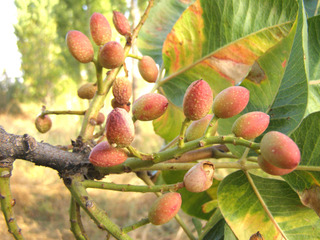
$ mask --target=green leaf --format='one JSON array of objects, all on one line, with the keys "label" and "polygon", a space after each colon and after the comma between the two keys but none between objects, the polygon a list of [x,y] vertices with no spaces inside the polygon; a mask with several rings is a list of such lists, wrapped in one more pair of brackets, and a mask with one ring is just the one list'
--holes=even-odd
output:
[{"label": "green leaf", "polygon": [[311,17],[315,15],[319,14],[319,8],[318,3],[319,5],[319,0],[304,0],[305,8],[306,11],[308,16]]},{"label": "green leaf", "polygon": [[202,224],[200,220],[196,218],[192,218],[192,223],[193,223],[196,230],[198,234],[199,235],[200,235],[202,228]]},{"label": "green leaf", "polygon": [[[265,133],[272,130],[279,131],[286,134],[290,134],[299,125],[303,118],[307,108],[308,98],[308,80],[309,76],[308,69],[308,57],[304,60],[305,56],[308,56],[308,50],[306,46],[307,40],[307,23],[301,0],[299,2],[300,6],[297,18],[288,36],[262,56],[256,61],[247,77],[242,83],[243,86],[250,90],[250,100],[245,110],[239,115],[253,111],[261,111],[270,114],[270,123],[268,128]],[[231,133],[231,127],[233,123],[238,116],[232,118],[219,120],[219,133],[225,135]],[[244,148],[238,148],[231,145],[227,145],[235,155],[240,156],[243,152]],[[260,141],[261,136],[255,141]]]},{"label": "green leaf", "polygon": [[227,87],[241,82],[250,70],[254,62],[271,48],[287,36],[296,17],[297,9],[297,5],[295,1],[272,1],[258,0],[226,1],[222,0],[214,1],[202,1],[198,0],[185,11],[174,26],[172,31],[168,35],[163,47],[163,54],[164,64],[166,71],[166,76],[161,83],[166,94],[176,105],[181,105],[183,96],[175,91],[184,92],[190,83],[200,78],[202,78],[209,83],[216,94]]},{"label": "green leaf", "polygon": [[203,240],[221,240],[225,239],[224,236],[225,219],[221,219],[218,223],[214,225],[214,227],[210,229],[210,230],[203,238]]},{"label": "green leaf", "polygon": [[175,0],[161,0],[159,1],[155,1],[155,6],[151,10],[148,18],[140,31],[139,36],[137,43],[138,47],[140,51],[143,55],[147,55],[151,57],[160,65],[162,64],[162,46],[167,34],[171,31],[172,27],[182,13],[194,0],[189,1]]},{"label": "green leaf", "polygon": [[309,69],[310,73],[309,90],[308,106],[308,110],[307,115],[313,112],[320,111],[320,54],[320,45],[319,40],[320,16],[316,16],[308,19],[308,39],[309,61]]},{"label": "green leaf", "polygon": [[181,109],[170,103],[169,103],[168,107],[165,113],[159,118],[153,121],[154,132],[163,138],[168,142],[169,142],[179,135],[181,126],[182,126],[182,122],[184,121],[185,117]]},{"label": "green leaf", "polygon": [[[221,211],[226,221],[238,239],[249,239],[251,235],[258,231],[263,235],[264,239],[283,239],[276,227],[267,214],[244,173],[240,170],[227,176],[221,183],[218,190],[218,200]],[[320,239],[320,219],[312,210],[302,205],[298,196],[286,182],[279,180],[262,178],[251,174],[252,179],[268,209],[279,227],[284,234],[286,239],[295,239],[299,240],[308,239]]]}]

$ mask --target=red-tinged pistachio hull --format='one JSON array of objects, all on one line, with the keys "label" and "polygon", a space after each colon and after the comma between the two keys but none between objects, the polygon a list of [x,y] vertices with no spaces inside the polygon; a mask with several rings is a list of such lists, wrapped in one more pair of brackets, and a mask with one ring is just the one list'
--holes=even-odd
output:
[{"label": "red-tinged pistachio hull", "polygon": [[181,196],[179,193],[174,192],[170,192],[163,195],[156,200],[153,204],[149,211],[148,217],[149,217],[150,222],[155,225],[161,225],[166,223],[170,221],[178,212],[181,206],[182,201]]},{"label": "red-tinged pistachio hull", "polygon": [[213,112],[217,118],[229,118],[234,116],[238,114],[245,109],[249,101],[249,90],[243,87],[239,86],[233,86],[228,88],[227,88],[220,92],[215,98],[213,102]]},{"label": "red-tinged pistachio hull", "polygon": [[130,81],[125,77],[119,77],[114,81],[112,91],[115,99],[120,105],[127,104],[129,101],[131,97],[132,93],[132,85]]},{"label": "red-tinged pistachio hull", "polygon": [[134,125],[131,117],[125,109],[119,108],[114,108],[110,113],[107,118],[106,127],[106,135],[109,143],[112,144],[116,144],[118,148],[119,147],[125,147],[129,146],[132,142],[134,138],[135,131],[134,129]]},{"label": "red-tinged pistachio hull", "polygon": [[154,60],[149,56],[143,56],[141,60],[139,60],[138,67],[140,74],[144,80],[145,80],[150,83],[152,83],[156,82],[158,75],[158,69]]},{"label": "red-tinged pistachio hull", "polygon": [[[214,115],[210,114],[198,120],[192,122],[189,126],[186,131],[186,140],[188,141],[192,141],[199,138],[203,136],[213,116]],[[218,126],[218,121],[216,121],[212,129],[211,128],[210,136],[214,136],[217,130]]]},{"label": "red-tinged pistachio hull", "polygon": [[112,147],[107,141],[103,141],[105,142],[101,142],[94,147],[91,152],[89,157],[89,161],[95,166],[100,167],[109,167],[121,164],[122,163],[127,160],[127,155],[125,151],[122,149]]},{"label": "red-tinged pistachio hull", "polygon": [[185,174],[183,182],[186,189],[191,192],[201,192],[205,191],[211,187],[213,179],[214,173],[214,166],[211,162],[207,161],[204,161],[199,163],[194,166]]},{"label": "red-tinged pistachio hull", "polygon": [[253,139],[261,135],[267,128],[269,124],[270,120],[270,116],[267,114],[262,112],[256,111],[254,112],[250,112],[243,115],[237,119],[234,123],[232,127],[232,131],[237,137],[241,137],[248,140]]},{"label": "red-tinged pistachio hull", "polygon": [[301,156],[299,148],[293,140],[284,134],[276,131],[271,131],[264,135],[261,141],[260,146],[261,154],[263,158],[271,164],[279,168],[290,169],[297,167],[300,161]]},{"label": "red-tinged pistachio hull", "polygon": [[210,110],[213,102],[213,94],[210,85],[205,81],[201,79],[194,82],[188,87],[184,96],[183,103],[183,109],[185,116],[191,120],[198,120],[206,116]]},{"label": "red-tinged pistachio hull", "polygon": [[72,30],[67,33],[66,38],[67,45],[70,52],[75,59],[82,63],[87,63],[92,61],[94,57],[94,50],[92,45],[89,39],[86,35],[79,31],[73,30]]},{"label": "red-tinged pistachio hull", "polygon": [[258,163],[261,169],[265,172],[271,175],[280,176],[288,174],[293,171],[295,170],[295,168],[289,169],[287,169],[279,168],[273,165],[264,159],[263,158],[260,154],[258,157]]},{"label": "red-tinged pistachio hull", "polygon": [[119,67],[123,64],[125,59],[125,55],[124,50],[120,43],[119,43],[115,41],[110,41],[103,46],[100,52],[99,59],[100,64],[105,68],[109,69],[113,69]]},{"label": "red-tinged pistachio hull", "polygon": [[113,11],[113,22],[116,29],[121,35],[126,36],[130,35],[131,31],[130,29],[130,25],[128,20],[122,13],[115,11]]},{"label": "red-tinged pistachio hull", "polygon": [[47,115],[43,115],[45,116],[38,116],[35,121],[35,125],[37,130],[41,133],[45,133],[49,131],[50,130],[52,126],[52,122],[51,118]]},{"label": "red-tinged pistachio hull", "polygon": [[108,21],[105,17],[105,16],[100,13],[95,13],[97,12],[93,13],[90,19],[90,31],[94,42],[99,46],[103,45],[111,40],[112,36],[112,30]]},{"label": "red-tinged pistachio hull", "polygon": [[140,97],[133,103],[132,108],[132,112],[134,117],[138,120],[143,121],[147,121],[156,119],[162,115],[163,115],[166,110],[168,106],[168,101],[166,97],[160,94],[154,93],[150,93],[143,95]]}]

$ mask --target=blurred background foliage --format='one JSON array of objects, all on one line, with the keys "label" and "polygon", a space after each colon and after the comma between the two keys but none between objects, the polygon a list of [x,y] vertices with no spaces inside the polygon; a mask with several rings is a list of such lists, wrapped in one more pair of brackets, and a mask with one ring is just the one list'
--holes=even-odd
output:
[{"label": "blurred background foliage", "polygon": [[[112,10],[123,12],[132,23],[133,13],[141,13],[145,8],[147,4],[147,0],[130,0],[132,1],[121,0],[14,0],[17,10],[18,21],[14,26],[18,49],[21,54],[21,70],[23,75],[21,79],[12,79],[4,71],[0,77],[0,113],[10,113],[14,114],[23,113],[18,104],[23,102],[30,103],[35,102],[45,104],[49,104],[54,103],[58,96],[60,97],[68,95],[71,92],[75,93],[80,84],[86,81],[95,81],[94,64],[82,64],[76,61],[71,55],[66,47],[65,36],[69,30],[78,30],[84,33],[91,39],[89,27],[89,19],[94,12],[100,12],[106,16],[112,27]],[[118,35],[114,29],[113,34],[113,40],[120,40]],[[94,46],[96,51],[98,46]]]}]

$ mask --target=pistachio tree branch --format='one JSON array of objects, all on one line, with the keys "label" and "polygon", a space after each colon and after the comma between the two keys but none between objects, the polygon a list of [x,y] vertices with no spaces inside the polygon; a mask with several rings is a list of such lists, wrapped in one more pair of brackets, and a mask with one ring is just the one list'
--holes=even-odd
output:
[{"label": "pistachio tree branch", "polygon": [[181,188],[184,187],[182,183],[171,184],[165,185],[143,186],[136,185],[122,184],[118,184],[105,182],[101,182],[90,180],[86,180],[82,182],[83,186],[87,188],[95,188],[112,190],[116,191],[129,192],[139,192],[143,193],[150,192],[155,192],[172,191],[176,191]]},{"label": "pistachio tree branch", "polygon": [[127,234],[123,232],[119,226],[114,223],[100,207],[98,207],[94,200],[90,197],[85,188],[81,182],[83,180],[81,175],[74,175],[73,177],[64,179],[65,184],[71,193],[73,197],[76,201],[83,209],[92,219],[97,225],[100,228],[107,231],[118,240],[132,240]]}]

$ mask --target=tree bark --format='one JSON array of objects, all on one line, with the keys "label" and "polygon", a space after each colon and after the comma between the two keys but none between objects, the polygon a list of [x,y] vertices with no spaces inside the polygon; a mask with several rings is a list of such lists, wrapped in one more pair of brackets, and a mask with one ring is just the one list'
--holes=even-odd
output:
[{"label": "tree bark", "polygon": [[90,179],[95,178],[101,178],[99,172],[94,169],[88,158],[92,147],[81,142],[81,139],[74,142],[72,142],[74,146],[73,152],[67,151],[55,146],[53,146],[47,143],[38,142],[31,136],[27,134],[21,135],[8,134],[1,125],[0,127],[0,163],[4,164],[4,161],[9,158],[26,160],[42,166],[48,167],[57,170],[62,178],[66,175],[80,173],[81,173]]}]

